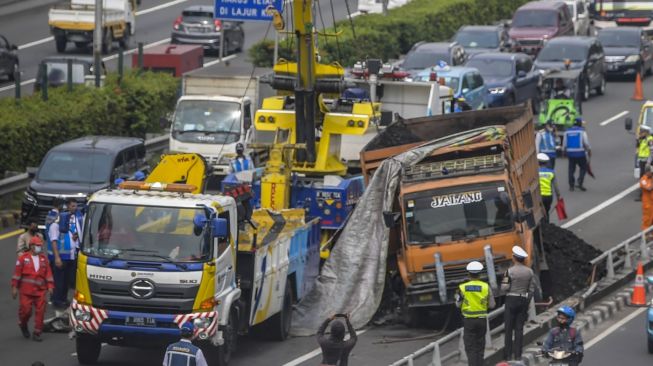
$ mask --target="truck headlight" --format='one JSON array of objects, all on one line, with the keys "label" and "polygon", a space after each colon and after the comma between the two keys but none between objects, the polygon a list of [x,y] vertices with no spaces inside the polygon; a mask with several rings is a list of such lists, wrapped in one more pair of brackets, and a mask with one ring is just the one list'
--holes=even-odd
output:
[{"label": "truck headlight", "polygon": [[625,63],[637,63],[639,61],[640,57],[639,55],[630,55],[625,59]]},{"label": "truck headlight", "polygon": [[490,88],[488,89],[491,95],[492,94],[501,94],[505,93],[506,89],[505,87],[497,87],[495,88]]},{"label": "truck headlight", "polygon": [[435,272],[420,272],[422,273],[417,273],[415,277],[415,282],[418,283],[435,282],[436,278]]},{"label": "truck headlight", "polygon": [[91,320],[91,316],[90,312],[85,311],[80,309],[76,309],[74,313],[75,317],[78,321],[89,321]]},{"label": "truck headlight", "polygon": [[193,324],[195,328],[208,328],[210,325],[213,319],[211,317],[207,317],[205,318],[197,318],[193,320]]}]

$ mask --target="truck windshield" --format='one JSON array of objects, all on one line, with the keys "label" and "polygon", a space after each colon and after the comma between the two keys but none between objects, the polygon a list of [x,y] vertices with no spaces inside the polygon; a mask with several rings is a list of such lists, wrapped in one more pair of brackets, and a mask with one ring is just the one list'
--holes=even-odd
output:
[{"label": "truck windshield", "polygon": [[178,140],[184,142],[205,143],[224,144],[237,142],[240,136],[241,126],[241,112],[240,103],[204,100],[186,100],[180,102],[177,107],[172,128],[173,137]]},{"label": "truck windshield", "polygon": [[54,151],[48,154],[38,172],[37,180],[42,182],[69,183],[98,184],[108,182],[110,173],[112,166],[112,156],[106,153],[82,151]]},{"label": "truck windshield", "polygon": [[500,182],[425,191],[411,194],[406,196],[404,201],[405,215],[409,244],[420,244],[443,243],[451,241],[484,236],[511,230],[514,226],[510,199],[505,184]]},{"label": "truck windshield", "polygon": [[123,204],[91,203],[88,209],[83,241],[83,251],[86,255],[106,258],[110,260],[131,260],[161,262],[195,262],[208,260],[211,254],[209,234],[208,230],[194,227],[193,220],[196,214],[203,214],[203,209],[128,205]]}]

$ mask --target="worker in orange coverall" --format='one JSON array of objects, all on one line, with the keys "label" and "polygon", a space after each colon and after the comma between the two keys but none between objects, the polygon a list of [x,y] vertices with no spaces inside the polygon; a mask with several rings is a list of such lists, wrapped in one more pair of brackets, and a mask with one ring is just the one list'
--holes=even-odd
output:
[{"label": "worker in orange coverall", "polygon": [[24,253],[19,256],[11,282],[12,297],[15,299],[20,294],[19,317],[19,326],[23,336],[29,338],[28,322],[31,316],[33,306],[35,309],[35,324],[32,339],[38,342],[42,341],[41,334],[43,329],[44,317],[46,306],[46,292],[52,295],[54,287],[54,282],[52,273],[49,262],[43,250],[43,240],[37,236],[33,236],[29,243],[30,247],[30,251]]},{"label": "worker in orange coverall", "polygon": [[647,165],[645,168],[645,172],[639,181],[642,193],[642,222],[641,229],[642,231],[653,225],[653,175],[651,166]]}]

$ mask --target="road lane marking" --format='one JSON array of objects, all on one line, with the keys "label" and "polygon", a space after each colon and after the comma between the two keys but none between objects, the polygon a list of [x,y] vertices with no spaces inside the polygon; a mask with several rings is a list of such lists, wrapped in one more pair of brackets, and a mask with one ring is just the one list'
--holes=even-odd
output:
[{"label": "road lane marking", "polygon": [[648,307],[643,307],[636,310],[623,319],[613,325],[592,339],[584,345],[585,351],[608,336],[617,329],[622,326],[648,309]]},{"label": "road lane marking", "polygon": [[600,123],[600,126],[604,126],[628,114],[630,112],[628,111],[622,111],[622,112]]},{"label": "road lane marking", "polygon": [[[303,355],[289,362],[282,365],[283,366],[297,366],[304,362],[309,360],[321,354],[321,348],[316,348],[310,352]],[[365,333],[368,329],[362,329],[355,334],[359,335]]]},{"label": "road lane marking", "polygon": [[[207,63],[203,64],[203,67],[209,67],[214,65],[220,63],[220,59],[218,57],[218,59],[211,61]],[[236,53],[222,58],[223,61],[228,61],[232,59],[237,57]]]},{"label": "road lane marking", "polygon": [[[170,2],[158,5],[150,8],[135,12],[136,16],[148,14],[156,11],[187,2],[189,0],[175,0]],[[21,50],[53,41],[55,37],[51,36],[39,40],[27,43],[23,45],[18,45],[18,50]]]},{"label": "road lane marking", "polygon": [[628,188],[607,200],[603,202],[591,209],[576,217],[571,220],[560,226],[561,228],[566,229],[582,221],[605,208],[618,201],[634,191],[639,188],[639,182]]},{"label": "road lane marking", "polygon": [[23,229],[19,229],[14,231],[0,235],[0,240],[2,240],[15,236],[19,235],[25,232],[25,230]]}]

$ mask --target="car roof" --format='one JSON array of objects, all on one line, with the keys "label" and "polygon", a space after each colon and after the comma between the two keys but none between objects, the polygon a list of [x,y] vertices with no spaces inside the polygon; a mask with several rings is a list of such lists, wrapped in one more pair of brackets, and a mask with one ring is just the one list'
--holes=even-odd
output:
[{"label": "car roof", "polygon": [[427,43],[423,43],[418,45],[413,49],[416,51],[422,52],[427,51],[434,51],[447,50],[447,52],[452,45],[453,47],[453,43],[445,42],[431,42]]},{"label": "car roof", "polygon": [[532,10],[554,10],[567,5],[561,1],[534,1],[525,4],[521,6],[518,10],[527,10],[525,9]]},{"label": "car roof", "polygon": [[68,141],[54,147],[50,151],[59,151],[82,150],[91,149],[104,150],[110,152],[119,152],[127,148],[144,144],[141,138],[113,136],[86,136]]},{"label": "car roof", "polygon": [[215,9],[213,6],[205,5],[193,5],[184,9],[183,11],[191,11],[208,12],[213,13]]},{"label": "car roof", "polygon": [[93,64],[95,60],[91,57],[85,56],[49,56],[42,59],[41,63],[54,62],[67,62],[67,60],[74,60],[72,61],[78,63]]},{"label": "car roof", "polygon": [[460,31],[466,30],[464,31],[497,31],[504,27],[503,26],[497,25],[467,25],[462,27],[461,26]]},{"label": "car roof", "polygon": [[579,36],[561,36],[559,37],[555,37],[549,40],[547,44],[565,44],[588,45],[595,41],[597,37]]},{"label": "car roof", "polygon": [[528,55],[521,53],[494,52],[484,52],[472,55],[470,59],[483,59],[506,60],[514,60],[517,56],[521,56],[528,57]]}]

